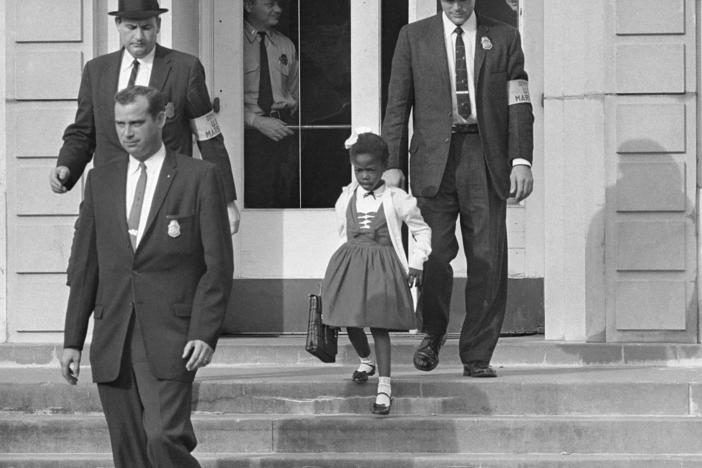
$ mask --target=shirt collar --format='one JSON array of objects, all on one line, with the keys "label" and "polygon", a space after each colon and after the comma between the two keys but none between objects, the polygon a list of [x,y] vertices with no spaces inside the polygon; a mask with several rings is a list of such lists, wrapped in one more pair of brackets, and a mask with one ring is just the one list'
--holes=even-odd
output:
[{"label": "shirt collar", "polygon": [[[121,71],[124,71],[131,68],[134,58],[125,48],[122,56]],[[153,66],[154,56],[155,58],[156,45],[152,49],[145,57],[137,59],[140,63],[140,65],[145,65],[149,67]]]},{"label": "shirt collar", "polygon": [[[154,168],[158,167],[162,164],[165,159],[166,152],[165,147],[162,143],[159,149],[151,156],[144,161],[143,161],[147,168],[147,172],[149,172]],[[128,173],[131,174],[135,173],[139,171],[139,165],[141,161],[135,158],[131,155],[129,155],[129,162]]]},{"label": "shirt collar", "polygon": [[[377,198],[378,198],[385,193],[386,185],[387,184],[383,183],[381,185],[373,190],[372,191],[376,199]],[[359,184],[358,188],[359,192],[359,196],[362,198],[368,193],[371,191],[365,189],[361,186]]]},{"label": "shirt collar", "polygon": [[[244,21],[244,26],[245,36],[251,44],[257,40],[257,36],[259,31],[251,25],[248,21]],[[275,39],[278,32],[274,29],[269,29],[265,31],[271,43],[275,44]]]},{"label": "shirt collar", "polygon": [[[474,34],[477,30],[477,23],[475,10],[471,15],[461,27],[464,33]],[[454,32],[457,26],[451,21],[445,13],[442,13],[442,17],[444,30],[446,35],[449,36]]]}]

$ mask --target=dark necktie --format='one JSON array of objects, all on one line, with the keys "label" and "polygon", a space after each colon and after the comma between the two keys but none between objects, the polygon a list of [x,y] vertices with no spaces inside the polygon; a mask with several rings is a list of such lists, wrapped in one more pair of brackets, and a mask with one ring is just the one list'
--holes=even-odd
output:
[{"label": "dark necktie", "polygon": [[468,81],[468,72],[467,67],[465,45],[462,38],[463,31],[459,26],[455,30],[457,35],[456,40],[455,75],[455,80],[458,114],[465,119],[468,119],[471,114],[471,105]]},{"label": "dark necktie", "polygon": [[258,99],[257,103],[266,115],[269,114],[273,102],[273,98],[269,67],[268,56],[265,43],[266,33],[265,31],[259,31],[258,34],[260,38],[260,67],[259,88]]},{"label": "dark necktie", "polygon": [[136,250],[137,244],[137,236],[146,187],[147,177],[146,167],[143,162],[138,165],[141,171],[136,185],[134,197],[128,218],[128,223],[129,235],[133,250]]},{"label": "dark necktie", "polygon": [[132,70],[129,78],[127,87],[135,86],[134,85],[138,74],[140,63],[139,65],[139,60],[135,59],[132,63]]},{"label": "dark necktie", "polygon": [[363,194],[363,198],[369,197],[372,196],[375,200],[375,194],[373,190],[372,190]]}]

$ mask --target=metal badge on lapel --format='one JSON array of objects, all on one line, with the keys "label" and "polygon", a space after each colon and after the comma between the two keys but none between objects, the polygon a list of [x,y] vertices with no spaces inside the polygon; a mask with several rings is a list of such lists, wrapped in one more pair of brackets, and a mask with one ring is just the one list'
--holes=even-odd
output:
[{"label": "metal badge on lapel", "polygon": [[490,39],[486,36],[482,36],[481,39],[481,44],[483,49],[486,50],[491,50],[493,46],[493,45]]},{"label": "metal badge on lapel", "polygon": [[173,118],[175,115],[174,105],[172,102],[168,102],[165,107],[165,114],[167,118]]},{"label": "metal badge on lapel", "polygon": [[177,219],[173,219],[169,221],[168,230],[168,236],[175,238],[179,237],[181,234],[181,228],[179,223]]},{"label": "metal badge on lapel", "polygon": [[284,66],[286,66],[288,63],[288,58],[286,54],[282,54],[279,59],[280,63]]}]

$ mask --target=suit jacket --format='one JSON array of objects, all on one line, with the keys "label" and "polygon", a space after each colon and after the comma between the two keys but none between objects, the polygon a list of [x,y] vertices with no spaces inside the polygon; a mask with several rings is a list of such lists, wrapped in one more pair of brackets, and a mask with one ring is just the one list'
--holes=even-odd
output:
[{"label": "suit jacket", "polygon": [[[390,166],[405,169],[407,124],[413,110],[413,134],[409,149],[410,155],[410,181],[413,195],[423,197],[436,196],[447,162],[451,139],[452,115],[452,94],[441,14],[404,26],[400,32],[393,58],[387,105],[382,131],[390,150]],[[484,155],[493,187],[501,197],[507,198],[509,193],[511,162],[515,157],[531,161],[533,144],[532,131],[533,119],[531,103],[527,102],[508,105],[508,83],[512,80],[527,80],[519,33],[515,28],[487,17],[477,16],[477,29],[474,65],[477,117]],[[488,38],[492,46],[489,50],[483,47],[483,37]]]},{"label": "suit jacket", "polygon": [[168,151],[160,173],[145,229],[137,249],[133,251],[129,240],[125,202],[128,158],[124,157],[96,168],[89,172],[73,248],[74,266],[65,324],[64,347],[82,349],[90,316],[93,311],[95,320],[90,356],[94,381],[100,383],[114,381],[118,375],[131,313],[141,325],[147,357],[154,375],[162,379],[192,381],[195,372],[186,372],[182,353],[187,340],[199,339],[215,347],[226,310],[233,272],[231,239],[222,187],[215,165]]},{"label": "suit jacket", "polygon": [[[63,135],[64,142],[59,154],[57,165],[70,168],[70,177],[65,185],[69,190],[79,180],[87,164],[95,155],[94,166],[99,167],[112,161],[120,159],[127,154],[120,144],[114,125],[114,96],[118,90],[119,70],[124,49],[116,52],[101,56],[89,61],[83,71],[78,98],[78,107],[74,123],[68,126]],[[167,120],[162,135],[166,147],[176,152],[192,156],[192,135],[190,120],[209,113],[212,107],[205,80],[204,68],[196,57],[157,45],[149,85],[160,90],[165,95],[167,103],[172,103],[174,112]],[[226,201],[236,199],[236,194],[229,157],[225,147],[223,138],[220,134],[213,138],[198,142],[198,146],[204,159],[217,165],[224,184]]]}]

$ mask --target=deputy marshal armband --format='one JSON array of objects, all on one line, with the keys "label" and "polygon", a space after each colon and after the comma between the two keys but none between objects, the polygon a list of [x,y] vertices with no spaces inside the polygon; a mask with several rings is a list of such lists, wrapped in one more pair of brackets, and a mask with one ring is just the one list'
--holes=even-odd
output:
[{"label": "deputy marshal armband", "polygon": [[508,105],[511,105],[525,103],[530,103],[530,96],[528,86],[528,80],[519,79],[517,80],[509,80],[507,84],[508,86]]},{"label": "deputy marshal armband", "polygon": [[216,118],[214,111],[210,111],[209,113],[194,119],[190,119],[190,125],[193,133],[195,134],[198,141],[203,141],[211,139],[221,134],[221,131]]}]

